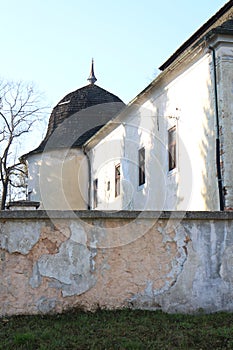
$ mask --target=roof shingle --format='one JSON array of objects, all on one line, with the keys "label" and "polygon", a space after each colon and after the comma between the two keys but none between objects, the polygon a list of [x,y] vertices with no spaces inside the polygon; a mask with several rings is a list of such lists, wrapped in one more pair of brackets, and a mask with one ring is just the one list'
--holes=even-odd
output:
[{"label": "roof shingle", "polygon": [[37,148],[22,157],[25,158],[33,154],[40,153],[45,150],[57,149],[67,147],[80,147],[104,125],[118,113],[125,105],[120,98],[98,86],[93,84],[89,84],[66,95],[54,108],[50,116],[47,132],[45,138]]}]

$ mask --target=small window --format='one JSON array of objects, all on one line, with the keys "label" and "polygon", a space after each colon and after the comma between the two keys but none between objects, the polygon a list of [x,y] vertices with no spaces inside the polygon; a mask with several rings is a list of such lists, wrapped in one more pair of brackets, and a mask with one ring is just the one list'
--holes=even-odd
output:
[{"label": "small window", "polygon": [[108,181],[107,184],[107,191],[110,191],[110,181]]},{"label": "small window", "polygon": [[95,209],[98,205],[98,179],[95,179],[93,182],[93,208]]},{"label": "small window", "polygon": [[176,168],[176,127],[174,127],[169,130],[168,131],[168,148],[169,166],[169,171],[174,170],[172,169]]},{"label": "small window", "polygon": [[119,196],[120,194],[120,165],[117,165],[115,168],[115,197]]},{"label": "small window", "polygon": [[139,173],[139,186],[143,185],[145,182],[145,149],[144,147],[140,149],[139,149],[138,153],[138,157]]}]

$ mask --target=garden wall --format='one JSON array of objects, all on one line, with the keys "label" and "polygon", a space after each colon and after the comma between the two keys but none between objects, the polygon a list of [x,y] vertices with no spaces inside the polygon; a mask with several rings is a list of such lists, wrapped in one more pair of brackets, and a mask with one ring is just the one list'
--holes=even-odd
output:
[{"label": "garden wall", "polygon": [[75,307],[91,310],[98,308],[121,308],[126,307],[148,309],[160,309],[166,312],[178,312],[191,313],[200,311],[213,312],[222,310],[233,311],[233,212],[115,212],[109,213],[94,211],[33,211],[8,211],[0,212],[0,315],[29,314],[60,312]]}]

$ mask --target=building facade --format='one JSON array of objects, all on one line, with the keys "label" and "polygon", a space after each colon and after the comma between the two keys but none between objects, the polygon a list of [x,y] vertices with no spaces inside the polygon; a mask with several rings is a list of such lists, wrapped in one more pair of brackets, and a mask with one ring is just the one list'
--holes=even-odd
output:
[{"label": "building facade", "polygon": [[[160,68],[162,72],[137,96],[122,110],[122,101],[112,94],[108,101],[103,100],[95,104],[82,106],[78,113],[71,110],[67,118],[61,118],[59,113],[52,112],[47,135],[40,148],[26,155],[29,166],[29,187],[32,192],[31,199],[41,201],[44,208],[49,209],[137,210],[227,210],[233,208],[233,159],[232,155],[233,143],[232,137],[233,125],[233,3],[229,1],[179,48]],[[68,95],[54,108],[68,108],[70,99]],[[95,85],[93,67],[89,89],[100,88]],[[111,107],[103,112],[103,106]],[[63,134],[66,140],[62,145]]]},{"label": "building facade", "polygon": [[[232,10],[231,7],[214,21],[209,21],[162,66],[162,73],[122,111],[114,121],[110,122],[85,144],[85,149],[91,160],[91,179],[92,209],[107,210],[120,209],[133,210],[216,210],[231,209],[233,205],[232,189],[232,162],[233,98],[232,94],[233,78],[233,29]],[[93,185],[98,182],[98,196]],[[120,180],[120,191],[116,188]],[[97,201],[93,201],[93,196],[98,197]]]}]

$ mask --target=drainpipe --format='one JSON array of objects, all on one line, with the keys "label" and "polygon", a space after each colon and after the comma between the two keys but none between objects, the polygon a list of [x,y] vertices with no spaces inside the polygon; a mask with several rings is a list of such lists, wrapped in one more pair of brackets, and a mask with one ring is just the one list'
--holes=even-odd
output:
[{"label": "drainpipe", "polygon": [[91,163],[90,158],[88,154],[85,149],[85,147],[83,147],[83,152],[87,159],[88,167],[88,200],[87,207],[89,211],[91,207],[90,208],[91,196]]},{"label": "drainpipe", "polygon": [[213,69],[214,79],[214,89],[215,107],[216,127],[216,164],[217,172],[218,184],[219,196],[220,210],[223,211],[224,209],[224,204],[223,187],[223,183],[221,171],[220,150],[220,141],[219,122],[219,118],[218,97],[217,83],[216,62],[216,55],[215,50],[213,47],[209,46],[209,48],[212,52]]}]

